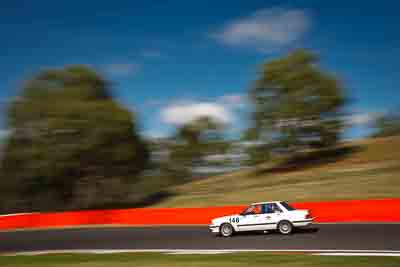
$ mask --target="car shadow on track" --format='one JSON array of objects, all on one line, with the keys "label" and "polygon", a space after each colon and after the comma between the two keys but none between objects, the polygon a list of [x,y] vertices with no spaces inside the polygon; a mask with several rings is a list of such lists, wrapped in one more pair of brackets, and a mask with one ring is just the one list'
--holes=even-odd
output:
[{"label": "car shadow on track", "polygon": [[[252,236],[271,235],[282,235],[277,231],[266,231],[268,232],[260,231],[250,231],[248,232],[236,232],[235,235],[238,236]],[[295,229],[292,233],[291,235],[306,234],[313,234],[318,232],[320,228],[314,227],[311,228]]]}]

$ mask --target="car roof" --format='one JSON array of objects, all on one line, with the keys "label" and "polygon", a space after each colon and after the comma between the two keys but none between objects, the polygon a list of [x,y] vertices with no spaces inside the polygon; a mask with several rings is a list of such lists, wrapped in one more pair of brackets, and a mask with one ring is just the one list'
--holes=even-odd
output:
[{"label": "car roof", "polygon": [[283,202],[281,201],[267,201],[265,202],[259,202],[249,204],[251,205],[258,205],[263,204],[276,203]]}]

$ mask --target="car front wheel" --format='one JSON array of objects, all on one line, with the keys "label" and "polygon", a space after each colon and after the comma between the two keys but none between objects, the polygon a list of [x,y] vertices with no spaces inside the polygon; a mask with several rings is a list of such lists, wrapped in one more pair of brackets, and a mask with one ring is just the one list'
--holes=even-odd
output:
[{"label": "car front wheel", "polygon": [[225,223],[220,226],[220,232],[221,236],[225,237],[229,237],[233,235],[234,231],[233,227],[229,223]]},{"label": "car front wheel", "polygon": [[278,231],[282,234],[287,235],[292,233],[293,229],[293,225],[288,221],[281,221],[278,225]]}]

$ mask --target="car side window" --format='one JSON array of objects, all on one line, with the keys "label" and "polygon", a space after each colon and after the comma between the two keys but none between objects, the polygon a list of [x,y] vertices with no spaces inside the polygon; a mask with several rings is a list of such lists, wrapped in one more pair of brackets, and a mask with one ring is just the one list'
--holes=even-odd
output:
[{"label": "car side window", "polygon": [[261,214],[262,212],[262,206],[257,204],[258,205],[254,205],[254,209],[253,210],[254,214]]},{"label": "car side window", "polygon": [[262,209],[262,213],[270,214],[271,213],[282,212],[282,211],[276,203],[269,203],[261,205],[263,206]]},{"label": "car side window", "polygon": [[254,206],[250,206],[246,208],[245,211],[242,212],[243,215],[247,215],[254,214]]},{"label": "car side window", "polygon": [[247,208],[242,214],[244,215],[248,215],[261,214],[262,212],[262,205],[256,204],[258,205],[252,205]]}]

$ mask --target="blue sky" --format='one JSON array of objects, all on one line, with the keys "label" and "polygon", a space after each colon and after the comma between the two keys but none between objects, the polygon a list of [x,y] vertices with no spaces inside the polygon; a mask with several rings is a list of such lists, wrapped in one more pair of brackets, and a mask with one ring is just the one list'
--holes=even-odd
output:
[{"label": "blue sky", "polygon": [[355,125],[346,132],[348,137],[365,136],[369,131],[368,123],[378,114],[400,107],[400,96],[396,87],[400,82],[398,63],[400,53],[399,16],[400,2],[396,1],[187,1],[158,0],[149,1],[8,1],[0,2],[0,30],[2,37],[0,44],[0,99],[2,104],[17,94],[23,80],[29,78],[43,68],[60,67],[66,64],[87,64],[96,68],[112,81],[115,94],[121,102],[138,114],[143,132],[157,137],[170,133],[175,126],[197,115],[208,113],[231,125],[230,132],[237,133],[245,126],[244,121],[246,106],[245,93],[257,75],[257,68],[261,63],[284,54],[296,48],[310,48],[321,56],[321,67],[339,76],[352,101],[347,110],[354,115],[348,119]]}]

